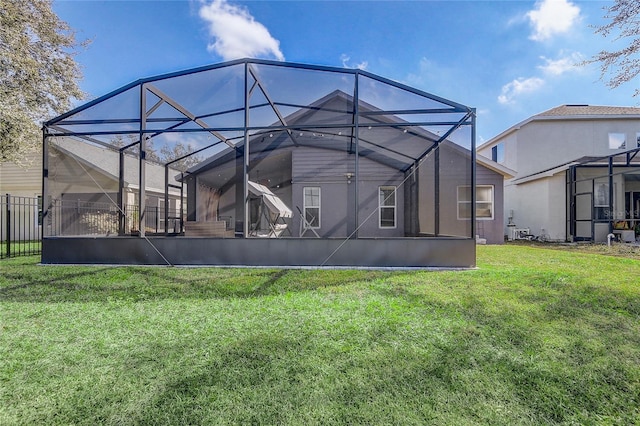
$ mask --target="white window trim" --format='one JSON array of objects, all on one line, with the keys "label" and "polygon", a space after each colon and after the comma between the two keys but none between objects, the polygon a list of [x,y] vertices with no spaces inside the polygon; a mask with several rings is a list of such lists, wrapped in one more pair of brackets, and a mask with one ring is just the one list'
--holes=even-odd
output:
[{"label": "white window trim", "polygon": [[[307,186],[303,188],[303,229],[321,229],[321,203],[322,205],[321,187],[313,186]],[[318,208],[318,227],[308,226],[306,220],[306,208]],[[306,201],[306,189],[318,189],[318,202],[319,200],[318,206],[307,206]]]},{"label": "white window trim", "polygon": [[[378,229],[397,229],[397,186],[388,185],[386,186],[379,186],[378,189]],[[385,205],[381,205],[380,194],[382,190],[394,190],[394,206]],[[394,213],[393,220],[394,226],[382,226],[382,208],[388,209],[392,208]]]},{"label": "white window trim", "polygon": [[[486,204],[490,203],[491,207],[491,217],[477,217],[477,211],[478,206],[477,193],[476,196],[476,220],[480,220],[487,221],[495,219],[495,189],[494,185],[476,185],[476,193],[478,188],[491,188],[491,201],[482,201],[480,202]],[[470,188],[470,185],[460,185],[456,187],[457,211],[457,220],[470,220],[470,218],[460,217],[460,204],[471,204],[471,200],[460,200],[460,188]]]}]

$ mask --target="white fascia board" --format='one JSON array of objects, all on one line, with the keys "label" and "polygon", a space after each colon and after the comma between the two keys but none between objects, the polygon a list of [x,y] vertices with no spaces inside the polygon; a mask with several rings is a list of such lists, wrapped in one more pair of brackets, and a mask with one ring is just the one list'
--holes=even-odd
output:
[{"label": "white fascia board", "polygon": [[559,173],[567,170],[573,165],[578,163],[573,163],[571,164],[565,165],[549,170],[545,172],[539,173],[510,181],[511,183],[516,185],[525,183],[533,181],[540,179],[551,177]]},{"label": "white fascia board", "polygon": [[476,162],[489,169],[497,173],[501,174],[504,178],[509,179],[515,177],[517,173],[513,170],[505,166],[479,154],[476,154]]}]

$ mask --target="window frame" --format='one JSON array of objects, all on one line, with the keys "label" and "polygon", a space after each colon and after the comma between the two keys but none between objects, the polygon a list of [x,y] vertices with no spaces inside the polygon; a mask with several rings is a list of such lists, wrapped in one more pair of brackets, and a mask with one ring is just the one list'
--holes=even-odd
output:
[{"label": "window frame", "polygon": [[[627,148],[627,137],[626,133],[618,132],[609,132],[608,135],[608,145],[610,150],[626,150]],[[612,146],[612,142],[618,142],[615,138],[617,136],[622,136],[622,142],[620,143],[616,146]]]},{"label": "window frame", "polygon": [[[378,229],[397,229],[397,186],[393,185],[383,185],[378,187]],[[393,209],[393,226],[383,226],[382,221],[382,209]],[[394,194],[393,199],[393,205],[387,205],[381,204],[388,199],[388,197],[383,200],[381,198],[381,192],[384,190],[392,190]]]},{"label": "window frame", "polygon": [[[321,203],[322,205],[321,187],[317,186],[304,186],[303,189],[303,221],[302,219],[304,229],[321,229]],[[308,188],[309,190],[318,189],[318,206],[307,206],[307,192]],[[318,226],[309,226],[306,221],[308,208],[311,209],[317,209],[318,214],[317,219]]]},{"label": "window frame", "polygon": [[[495,220],[495,185],[476,185],[475,189],[476,193],[476,220]],[[471,200],[461,199],[461,189],[467,189],[472,187],[469,185],[460,185],[456,187],[457,211],[457,220],[470,220],[472,217],[463,217],[461,214],[461,206],[471,204]],[[490,189],[491,199],[490,201],[478,201],[478,188],[486,189]],[[478,213],[479,204],[488,204],[490,207],[491,215],[490,217],[484,216],[479,216]],[[470,207],[467,211],[471,212]]]},{"label": "window frame", "polygon": [[491,157],[492,161],[493,161],[500,164],[504,163],[504,145],[503,143],[499,143],[495,145],[494,145],[491,150]]}]

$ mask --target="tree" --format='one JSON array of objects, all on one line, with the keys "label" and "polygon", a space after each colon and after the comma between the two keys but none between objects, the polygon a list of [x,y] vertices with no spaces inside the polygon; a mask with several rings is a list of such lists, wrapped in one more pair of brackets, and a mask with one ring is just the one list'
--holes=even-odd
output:
[{"label": "tree", "polygon": [[72,99],[81,99],[84,95],[78,84],[81,74],[80,68],[74,58],[80,48],[85,46],[86,42],[78,43],[72,29],[53,12],[51,0],[2,0],[0,11],[0,161],[10,161],[19,164],[25,164],[29,153],[37,151],[41,140],[40,126],[43,121],[70,108]]},{"label": "tree", "polygon": [[161,149],[161,160],[166,163],[181,158],[170,166],[176,170],[185,171],[191,167],[199,163],[203,160],[197,153],[184,158],[183,157],[196,150],[189,142],[186,146],[181,142],[177,142],[171,148],[164,146]]},{"label": "tree", "polygon": [[[608,74],[612,73],[611,77],[607,78],[606,84],[611,88],[615,88],[637,77],[640,72],[640,2],[636,0],[615,0],[614,4],[606,8],[607,12],[604,18],[610,20],[607,24],[596,28],[595,33],[607,37],[614,33],[618,34],[614,40],[630,39],[626,46],[618,50],[604,50],[595,55],[591,59],[584,62],[584,64],[599,62],[601,69],[601,79],[605,79]],[[640,89],[635,89],[634,96],[640,95]]]},{"label": "tree", "polygon": [[[199,154],[188,155],[196,150],[191,143],[185,144],[181,142],[173,143],[171,147],[166,146],[162,146],[159,154],[153,144],[153,140],[147,140],[145,149],[146,153],[146,160],[155,162],[163,165],[172,161],[171,168],[181,171],[186,171],[191,167],[201,162],[203,159]],[[109,141],[110,145],[119,148],[130,145],[138,140],[137,136],[127,134],[126,138],[121,135],[116,135]],[[129,154],[138,155],[138,151],[139,145],[135,145],[126,150]]]}]

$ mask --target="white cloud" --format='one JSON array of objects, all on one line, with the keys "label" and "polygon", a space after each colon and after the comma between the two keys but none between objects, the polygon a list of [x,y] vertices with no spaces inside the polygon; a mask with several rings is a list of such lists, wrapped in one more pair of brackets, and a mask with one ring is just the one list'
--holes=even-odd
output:
[{"label": "white cloud", "polygon": [[501,95],[498,96],[499,103],[504,104],[510,104],[514,103],[514,98],[520,95],[534,92],[541,88],[545,84],[544,80],[536,77],[526,79],[522,78],[516,79],[502,87]]},{"label": "white cloud", "polygon": [[348,55],[343,53],[340,57],[340,59],[344,68],[356,68],[361,70],[365,70],[368,66],[368,61],[363,61],[358,64],[354,65],[348,64],[351,59]]},{"label": "white cloud", "polygon": [[540,0],[536,2],[534,10],[529,11],[526,16],[530,21],[533,28],[533,33],[529,38],[536,41],[543,41],[549,39],[555,35],[568,32],[574,24],[580,20],[580,8],[569,0]]},{"label": "white cloud", "polygon": [[281,61],[285,59],[280,49],[280,42],[272,36],[264,25],[256,21],[246,8],[230,4],[225,0],[214,0],[210,3],[203,3],[199,11],[199,15],[208,25],[209,34],[216,40],[208,45],[208,50],[217,54],[225,60],[237,59],[246,57],[253,58],[261,57],[266,58],[274,58]]},{"label": "white cloud", "polygon": [[579,53],[575,52],[570,55],[554,60],[542,56],[540,57],[546,64],[538,66],[545,74],[550,75],[558,76],[568,72],[579,71],[578,64],[583,61],[583,56]]}]

